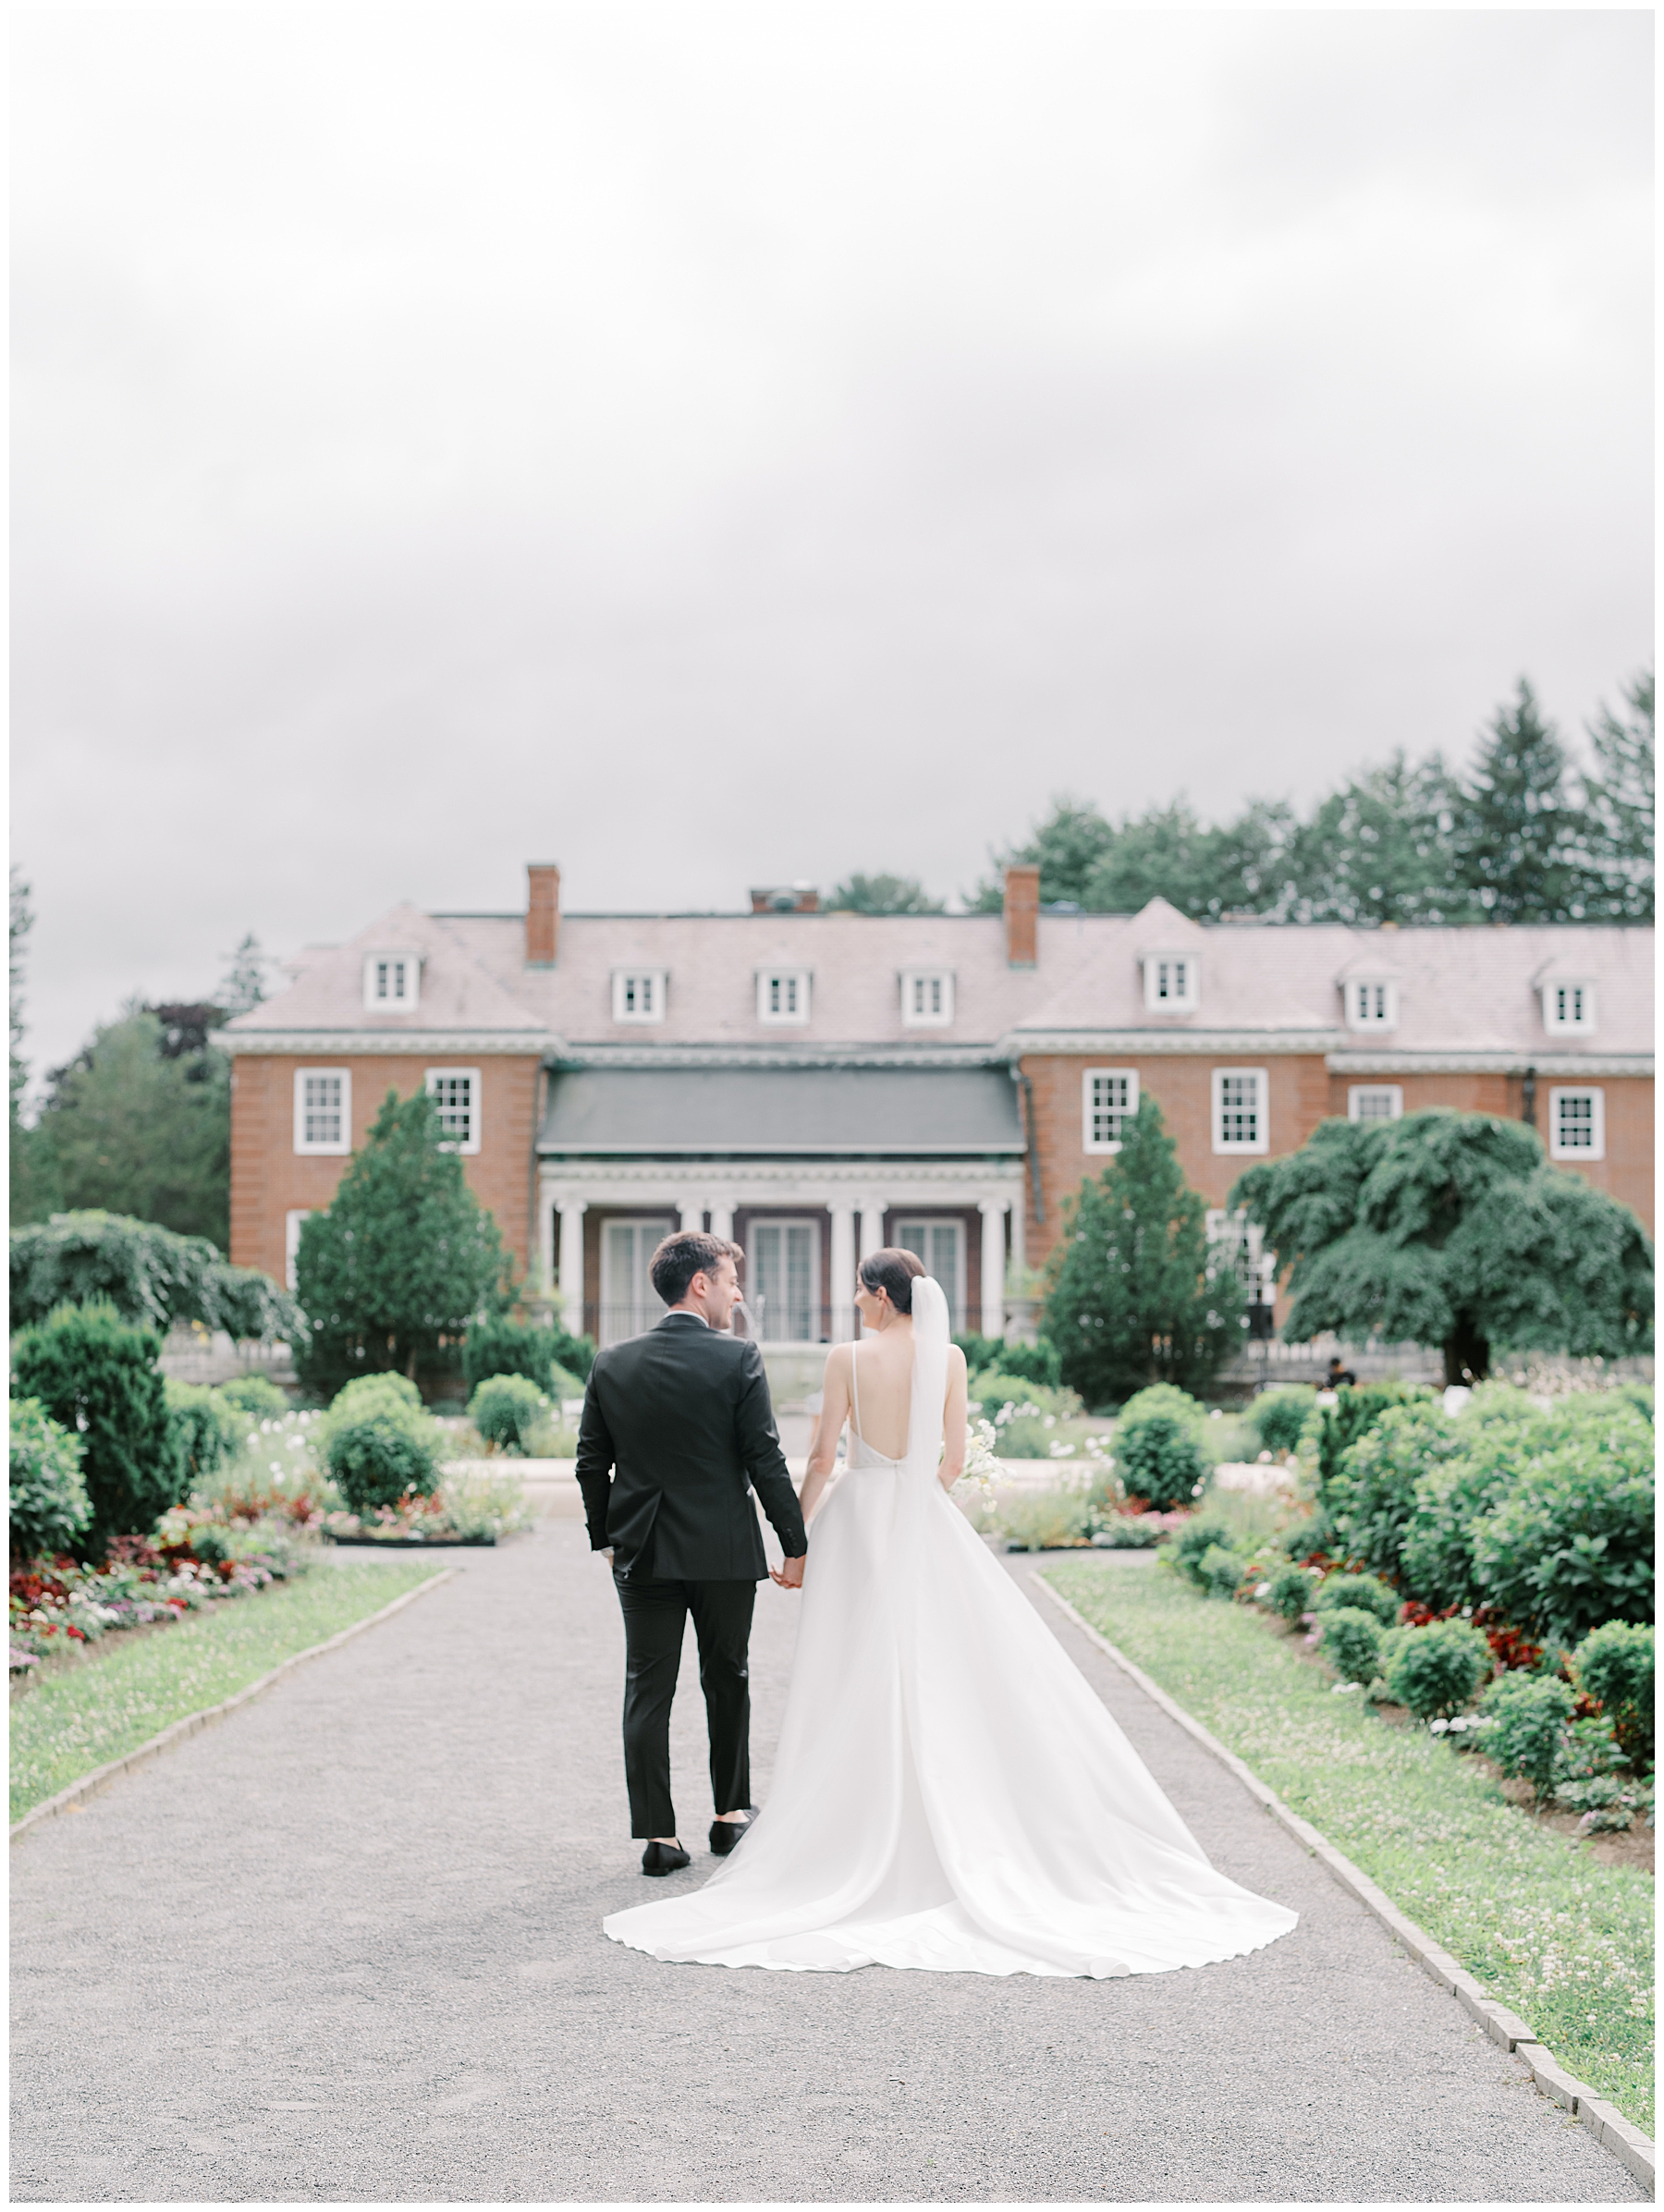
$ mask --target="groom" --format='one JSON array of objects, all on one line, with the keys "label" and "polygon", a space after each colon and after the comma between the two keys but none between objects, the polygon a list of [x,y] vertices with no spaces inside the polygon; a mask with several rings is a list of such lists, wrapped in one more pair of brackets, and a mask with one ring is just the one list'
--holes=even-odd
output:
[{"label": "groom", "polygon": [[598,1352],[590,1374],[575,1462],[593,1547],[609,1558],[624,1619],[628,1653],[622,1736],[633,1837],[646,1839],[642,1873],[664,1876],[691,1863],[678,1838],[670,1789],[669,1721],[688,1614],[693,1618],[706,1707],[716,1818],[709,1832],[712,1851],[725,1856],[740,1842],[750,1815],[748,1645],[757,1582],[769,1572],[750,1491],[753,1486],[787,1555],[783,1582],[800,1582],[806,1542],[803,1520],[779,1444],[760,1346],[727,1332],[738,1297],[740,1246],[712,1235],[686,1230],[663,1240],[649,1263],[653,1287],[670,1310],[653,1330]]}]

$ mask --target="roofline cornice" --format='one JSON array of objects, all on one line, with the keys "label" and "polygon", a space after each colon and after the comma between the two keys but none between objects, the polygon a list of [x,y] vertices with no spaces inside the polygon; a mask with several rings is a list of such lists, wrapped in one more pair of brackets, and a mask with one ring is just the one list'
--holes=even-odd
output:
[{"label": "roofline cornice", "polygon": [[1329,1053],[1325,1061],[1330,1073],[1362,1075],[1411,1075],[1419,1073],[1535,1074],[1541,1078],[1651,1077],[1655,1069],[1651,1054],[1571,1055],[1552,1053],[1536,1055],[1517,1050],[1483,1053],[1356,1050]]},{"label": "roofline cornice", "polygon": [[822,1045],[677,1044],[661,1045],[562,1044],[548,1056],[548,1065],[560,1073],[604,1068],[624,1069],[907,1068],[969,1068],[1002,1066],[1006,1056],[994,1045]]},{"label": "roofline cornice", "polygon": [[290,1057],[322,1055],[386,1056],[472,1053],[486,1056],[510,1055],[542,1058],[560,1049],[560,1041],[546,1032],[427,1029],[400,1032],[310,1029],[288,1031],[265,1030],[244,1032],[222,1030],[211,1033],[212,1042],[230,1054]]},{"label": "roofline cornice", "polygon": [[997,1057],[1013,1063],[1032,1055],[1074,1055],[1113,1052],[1134,1056],[1202,1055],[1256,1053],[1321,1055],[1339,1046],[1346,1033],[1337,1029],[1307,1030],[1234,1030],[1050,1029],[1010,1032],[1000,1041]]},{"label": "roofline cornice", "polygon": [[913,1141],[888,1150],[868,1139],[847,1144],[834,1143],[761,1144],[752,1143],[744,1154],[736,1153],[731,1144],[697,1145],[670,1142],[641,1144],[569,1143],[540,1140],[537,1150],[541,1161],[640,1159],[733,1164],[747,1159],[865,1158],[876,1161],[954,1159],[1020,1163],[1026,1147],[1019,1135],[1006,1142],[946,1143],[923,1145]]}]

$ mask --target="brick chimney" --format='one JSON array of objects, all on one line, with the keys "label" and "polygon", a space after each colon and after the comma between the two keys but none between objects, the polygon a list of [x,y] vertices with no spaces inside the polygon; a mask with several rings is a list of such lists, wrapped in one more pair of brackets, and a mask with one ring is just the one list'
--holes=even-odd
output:
[{"label": "brick chimney", "polygon": [[1038,866],[1012,865],[1005,870],[1003,908],[1009,966],[1015,968],[1032,968],[1036,965],[1039,872]]},{"label": "brick chimney", "polygon": [[526,919],[525,962],[528,967],[552,967],[557,963],[559,923],[559,869],[556,863],[528,863],[528,906]]}]

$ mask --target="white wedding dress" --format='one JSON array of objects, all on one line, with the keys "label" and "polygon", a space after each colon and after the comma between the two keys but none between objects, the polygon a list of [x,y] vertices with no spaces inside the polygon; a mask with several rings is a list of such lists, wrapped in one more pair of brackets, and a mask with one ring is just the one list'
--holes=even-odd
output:
[{"label": "white wedding dress", "polygon": [[1215,1870],[1114,1721],[1027,1599],[997,1564],[938,1482],[949,1327],[944,1294],[931,1278],[915,1278],[912,1294],[915,1348],[908,1454],[892,1461],[864,1444],[856,1396],[846,1469],[813,1523],[797,1650],[768,1801],[745,1839],[701,1889],[612,1914],[606,1934],[661,1960],[779,1969],[844,1971],[871,1964],[938,1971],[1107,1977],[1201,1966],[1262,1948],[1296,1925],[1295,1913],[1243,1889]]}]

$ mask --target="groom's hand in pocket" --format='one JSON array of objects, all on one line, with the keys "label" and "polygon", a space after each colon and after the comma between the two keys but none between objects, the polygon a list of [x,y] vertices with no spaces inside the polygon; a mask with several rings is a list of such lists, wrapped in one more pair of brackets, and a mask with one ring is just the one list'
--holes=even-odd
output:
[{"label": "groom's hand in pocket", "polygon": [[771,1579],[782,1588],[795,1589],[801,1588],[806,1554],[785,1558],[780,1570],[769,1569]]}]

